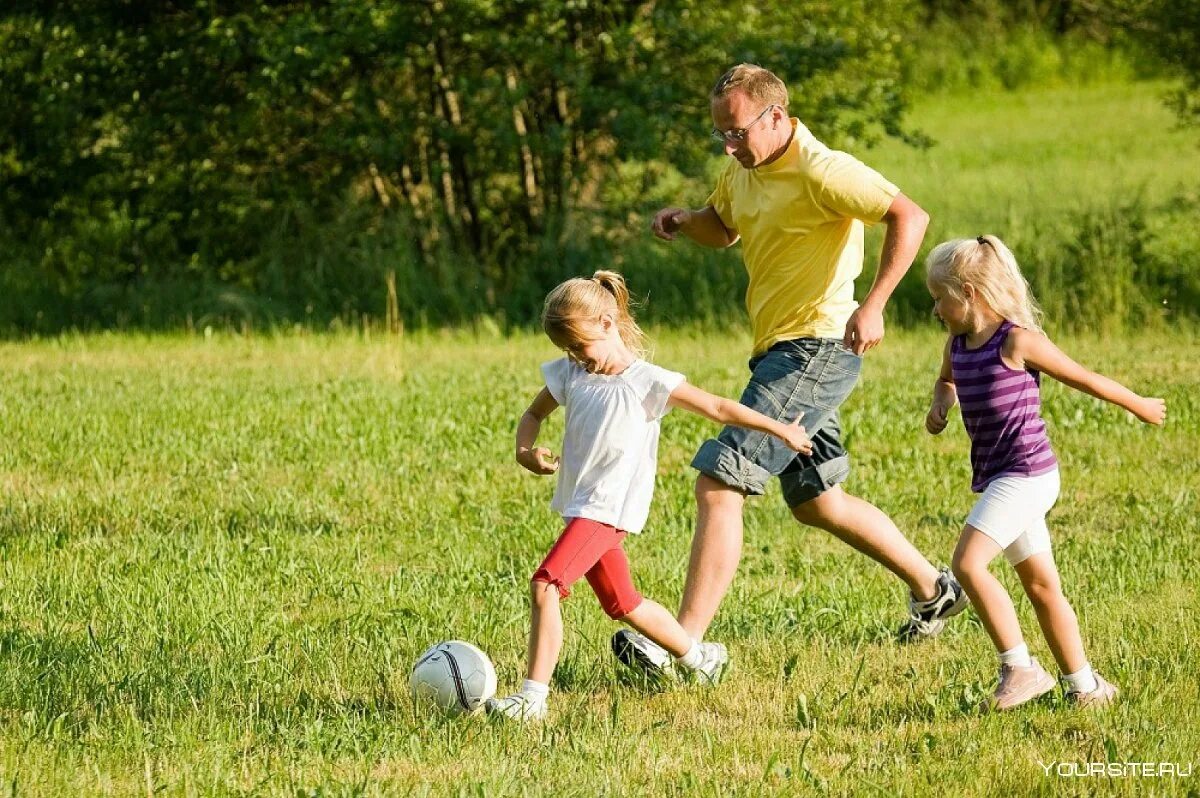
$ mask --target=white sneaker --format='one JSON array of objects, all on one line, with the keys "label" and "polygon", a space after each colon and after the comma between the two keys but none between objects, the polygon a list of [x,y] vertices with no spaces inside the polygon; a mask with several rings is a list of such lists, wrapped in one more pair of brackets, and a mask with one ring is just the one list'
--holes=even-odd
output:
[{"label": "white sneaker", "polygon": [[716,685],[724,678],[729,666],[729,658],[726,646],[720,643],[712,642],[703,642],[699,644],[702,652],[702,660],[699,666],[693,670],[686,671],[691,680],[701,684]]},{"label": "white sneaker", "polygon": [[673,682],[679,680],[674,659],[669,652],[637,632],[627,629],[621,629],[612,636],[611,645],[614,656],[623,664],[632,669],[653,680],[663,682]]},{"label": "white sneaker", "polygon": [[1068,691],[1065,697],[1068,702],[1079,707],[1095,708],[1107,706],[1115,701],[1119,692],[1115,686],[1103,678],[1100,674],[1093,671],[1094,677],[1097,683],[1096,689],[1088,693],[1073,691]]},{"label": "white sneaker", "polygon": [[487,715],[503,717],[522,722],[537,721],[543,720],[548,712],[547,702],[533,699],[521,693],[517,693],[506,697],[488,699],[485,704]]}]

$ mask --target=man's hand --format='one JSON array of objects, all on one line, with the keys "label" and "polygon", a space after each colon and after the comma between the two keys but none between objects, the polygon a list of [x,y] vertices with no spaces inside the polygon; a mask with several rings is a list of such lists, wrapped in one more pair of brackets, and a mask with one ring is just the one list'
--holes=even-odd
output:
[{"label": "man's hand", "polygon": [[559,467],[559,459],[548,449],[544,447],[536,447],[532,449],[523,449],[518,451],[516,457],[518,463],[531,472],[538,475],[547,475],[555,473]]},{"label": "man's hand", "polygon": [[692,214],[690,210],[679,208],[666,208],[661,210],[654,216],[651,227],[654,235],[661,239],[668,241],[674,240],[682,227],[690,220]]},{"label": "man's hand", "polygon": [[846,348],[852,350],[856,355],[861,356],[870,349],[875,347],[882,339],[884,335],[884,323],[882,311],[873,306],[861,305],[851,316],[846,325],[843,343]]}]

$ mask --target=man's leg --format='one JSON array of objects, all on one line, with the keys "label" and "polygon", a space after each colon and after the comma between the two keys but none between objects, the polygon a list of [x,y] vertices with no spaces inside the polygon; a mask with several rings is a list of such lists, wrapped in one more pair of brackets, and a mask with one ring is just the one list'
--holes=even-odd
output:
[{"label": "man's leg", "polygon": [[801,523],[827,531],[883,565],[907,584],[914,597],[920,601],[932,599],[936,595],[939,572],[904,536],[888,516],[872,504],[845,492],[840,485],[834,485],[815,498],[791,508],[794,517]]},{"label": "man's leg", "polygon": [[705,474],[699,474],[695,489],[698,511],[696,531],[692,541],[688,572],[678,618],[682,627],[696,640],[702,640],[716,612],[734,577],[739,563],[743,538],[743,509],[745,498],[742,493]]}]

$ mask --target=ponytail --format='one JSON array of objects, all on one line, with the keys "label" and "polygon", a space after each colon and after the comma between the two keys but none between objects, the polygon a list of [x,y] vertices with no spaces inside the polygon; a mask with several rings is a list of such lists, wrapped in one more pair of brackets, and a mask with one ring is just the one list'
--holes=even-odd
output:
[{"label": "ponytail", "polygon": [[564,348],[587,340],[581,322],[598,320],[606,312],[613,312],[623,343],[639,357],[646,357],[646,336],[634,319],[631,309],[633,302],[623,276],[614,271],[599,270],[590,278],[573,278],[559,285],[547,296],[542,315],[543,328],[552,341]]},{"label": "ponytail", "polygon": [[963,299],[962,285],[966,283],[973,285],[982,301],[998,315],[1024,328],[1042,332],[1042,312],[1038,306],[1013,254],[998,237],[985,234],[973,239],[958,239],[945,242],[935,247],[926,260],[928,281],[942,286],[957,299]]}]

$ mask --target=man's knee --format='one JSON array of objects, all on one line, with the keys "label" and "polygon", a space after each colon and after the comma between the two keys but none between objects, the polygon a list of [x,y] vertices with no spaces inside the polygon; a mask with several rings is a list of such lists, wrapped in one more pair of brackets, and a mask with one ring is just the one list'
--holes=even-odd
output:
[{"label": "man's knee", "polygon": [[740,491],[727,485],[708,475],[701,473],[697,479],[695,487],[695,497],[699,508],[710,511],[735,511],[740,513],[745,501],[745,495]]},{"label": "man's knee", "polygon": [[843,506],[844,494],[839,487],[835,486],[808,501],[792,507],[791,511],[795,519],[805,525],[826,529],[838,526],[839,520]]}]

